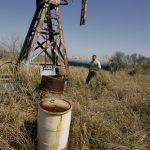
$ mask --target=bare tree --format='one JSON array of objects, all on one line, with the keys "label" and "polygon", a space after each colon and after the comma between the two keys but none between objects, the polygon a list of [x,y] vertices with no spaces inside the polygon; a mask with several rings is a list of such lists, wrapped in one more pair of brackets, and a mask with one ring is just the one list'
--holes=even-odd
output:
[{"label": "bare tree", "polygon": [[21,45],[22,45],[21,42],[20,37],[16,35],[11,34],[9,37],[1,37],[0,44],[0,45],[3,49],[3,50],[11,52],[16,52],[20,51]]},{"label": "bare tree", "polygon": [[11,54],[12,59],[13,58],[17,58],[15,57],[19,54],[18,53],[20,50],[22,46],[21,38],[18,36],[14,34],[9,35],[11,36],[5,37],[1,37],[0,42],[0,51],[3,53],[7,53]]}]

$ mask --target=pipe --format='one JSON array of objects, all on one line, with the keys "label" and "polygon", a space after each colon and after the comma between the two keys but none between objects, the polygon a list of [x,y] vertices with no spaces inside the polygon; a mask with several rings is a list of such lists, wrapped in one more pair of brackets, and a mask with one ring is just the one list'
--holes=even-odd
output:
[{"label": "pipe", "polygon": [[[90,62],[88,61],[74,60],[69,60],[68,62],[70,66],[84,67],[89,68],[90,64]],[[101,63],[101,68],[105,70],[110,70],[110,64],[108,63]]]}]

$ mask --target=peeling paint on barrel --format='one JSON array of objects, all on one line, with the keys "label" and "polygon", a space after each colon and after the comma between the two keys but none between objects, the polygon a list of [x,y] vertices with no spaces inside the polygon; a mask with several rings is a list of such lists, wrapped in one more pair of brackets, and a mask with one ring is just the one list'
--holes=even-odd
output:
[{"label": "peeling paint on barrel", "polygon": [[38,112],[38,137],[39,149],[42,150],[58,150],[65,149],[67,146],[69,133],[71,118],[71,105],[68,101],[56,99],[55,100],[49,99],[45,99],[40,102]]}]

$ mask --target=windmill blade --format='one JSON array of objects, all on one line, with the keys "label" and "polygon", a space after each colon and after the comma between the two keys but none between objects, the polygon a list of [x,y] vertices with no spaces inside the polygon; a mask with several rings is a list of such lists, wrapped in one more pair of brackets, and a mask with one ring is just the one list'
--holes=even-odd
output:
[{"label": "windmill blade", "polygon": [[81,14],[80,21],[80,25],[85,25],[86,19],[87,5],[87,0],[82,0]]}]

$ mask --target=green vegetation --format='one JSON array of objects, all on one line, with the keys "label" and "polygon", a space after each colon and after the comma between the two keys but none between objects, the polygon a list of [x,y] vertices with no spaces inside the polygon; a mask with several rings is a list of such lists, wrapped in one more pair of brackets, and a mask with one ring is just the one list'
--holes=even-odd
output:
[{"label": "green vegetation", "polygon": [[144,74],[150,74],[150,57],[146,57],[139,54],[125,55],[124,53],[120,52],[116,52],[116,54],[112,57],[111,62],[111,67],[112,71],[115,71],[123,69],[127,69],[131,71],[135,70],[134,71],[134,72]]}]

